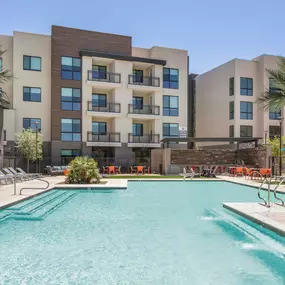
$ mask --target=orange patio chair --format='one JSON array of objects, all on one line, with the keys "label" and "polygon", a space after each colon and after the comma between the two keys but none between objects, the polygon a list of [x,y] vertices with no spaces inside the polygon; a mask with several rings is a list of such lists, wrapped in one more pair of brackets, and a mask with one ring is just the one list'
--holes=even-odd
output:
[{"label": "orange patio chair", "polygon": [[270,177],[271,173],[271,169],[269,168],[261,168],[260,170],[260,174],[264,177]]},{"label": "orange patio chair", "polygon": [[108,170],[109,176],[111,174],[115,174],[115,167],[114,166],[110,166],[108,167],[109,171]]},{"label": "orange patio chair", "polygon": [[243,177],[244,171],[243,167],[237,167],[235,170],[235,175],[240,174],[241,174]]},{"label": "orange patio chair", "polygon": [[143,166],[137,166],[137,174],[141,173],[141,174],[145,173],[143,171]]}]

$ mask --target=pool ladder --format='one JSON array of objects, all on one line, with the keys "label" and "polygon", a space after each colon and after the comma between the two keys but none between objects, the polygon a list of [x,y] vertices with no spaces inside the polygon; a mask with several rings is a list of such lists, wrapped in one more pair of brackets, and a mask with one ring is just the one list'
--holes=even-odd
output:
[{"label": "pool ladder", "polygon": [[[274,203],[276,204],[284,207],[285,206],[285,202],[279,197],[277,195],[277,190],[281,184],[285,181],[285,177],[279,176],[272,178],[265,178],[258,189],[258,198],[262,200],[264,202],[264,206],[270,208],[270,203],[271,183],[274,178],[275,182],[279,181],[277,185],[273,188],[274,198],[277,200],[281,202],[279,203]],[[268,195],[267,202],[262,196],[261,198],[260,192],[263,186],[267,181],[268,187]]]}]

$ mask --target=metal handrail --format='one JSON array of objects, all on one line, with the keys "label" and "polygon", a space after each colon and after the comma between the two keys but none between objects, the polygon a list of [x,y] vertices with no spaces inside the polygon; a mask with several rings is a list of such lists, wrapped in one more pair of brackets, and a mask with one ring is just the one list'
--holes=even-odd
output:
[{"label": "metal handrail", "polygon": [[120,113],[121,111],[121,105],[120,103],[110,102],[106,102],[106,105],[104,106],[95,106],[92,101],[88,101],[88,111],[101,112],[105,112]]},{"label": "metal handrail", "polygon": [[285,181],[285,177],[279,176],[281,177],[275,177],[275,183],[279,178],[280,180],[280,182],[275,186],[274,190],[273,194],[274,193],[275,200],[276,199],[278,200],[282,203],[281,204],[277,203],[274,203],[281,206],[285,206],[285,202],[279,197],[277,197],[277,193],[276,191],[279,186]]},{"label": "metal handrail", "polygon": [[152,115],[159,115],[160,113],[160,106],[156,105],[145,105],[133,104],[129,104],[128,107],[128,113],[131,114],[135,114]]},{"label": "metal handrail", "polygon": [[121,74],[119,73],[107,72],[103,72],[92,70],[88,70],[88,80],[91,81],[109,82],[112,83],[121,83]]},{"label": "metal handrail", "polygon": [[48,189],[50,184],[49,183],[49,182],[43,179],[39,178],[35,178],[35,180],[39,180],[43,182],[46,182],[47,184],[48,185],[44,188],[32,188],[28,187],[22,188],[20,190],[19,195],[22,195],[22,191],[25,190],[29,190],[27,189],[32,190],[44,190]]},{"label": "metal handrail", "polygon": [[129,79],[128,83],[132,85],[140,85],[156,87],[160,87],[160,78],[158,77],[140,76],[138,75],[129,75]]},{"label": "metal handrail", "polygon": [[[263,200],[264,204],[264,206],[269,207],[270,207],[270,179],[269,181],[266,177],[262,182],[259,188],[258,189],[258,198],[262,200]],[[265,183],[265,182],[269,182],[268,187],[269,194],[268,195],[268,202],[266,202],[266,201],[262,196],[261,198],[260,191],[261,189]]]}]

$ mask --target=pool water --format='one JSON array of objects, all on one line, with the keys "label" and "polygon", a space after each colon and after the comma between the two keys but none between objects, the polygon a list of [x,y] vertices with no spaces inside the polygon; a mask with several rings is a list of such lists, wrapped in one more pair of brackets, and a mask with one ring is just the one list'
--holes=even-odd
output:
[{"label": "pool water", "polygon": [[222,208],[222,202],[257,202],[257,190],[249,187],[223,182],[129,182],[127,190],[78,191],[68,190],[54,190],[0,212],[0,284],[35,284],[39,285],[66,284],[86,285],[93,284],[123,285],[146,284],[159,285],[163,284],[180,285],[213,285],[240,284],[244,285],[285,284],[285,239],[237,216]]}]

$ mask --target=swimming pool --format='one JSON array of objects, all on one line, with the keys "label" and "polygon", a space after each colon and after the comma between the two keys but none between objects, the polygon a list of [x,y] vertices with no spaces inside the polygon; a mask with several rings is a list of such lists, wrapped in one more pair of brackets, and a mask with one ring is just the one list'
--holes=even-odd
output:
[{"label": "swimming pool", "polygon": [[248,202],[257,201],[257,190],[249,187],[223,182],[161,182],[145,182],[129,182],[127,190],[78,191],[70,190],[54,190],[26,201],[0,212],[0,278],[0,284],[41,284],[74,284],[79,285],[100,284],[150,284],[192,285],[220,284],[265,285],[285,284],[285,244],[282,237],[263,231],[261,227],[236,216],[222,208],[222,202]]}]

